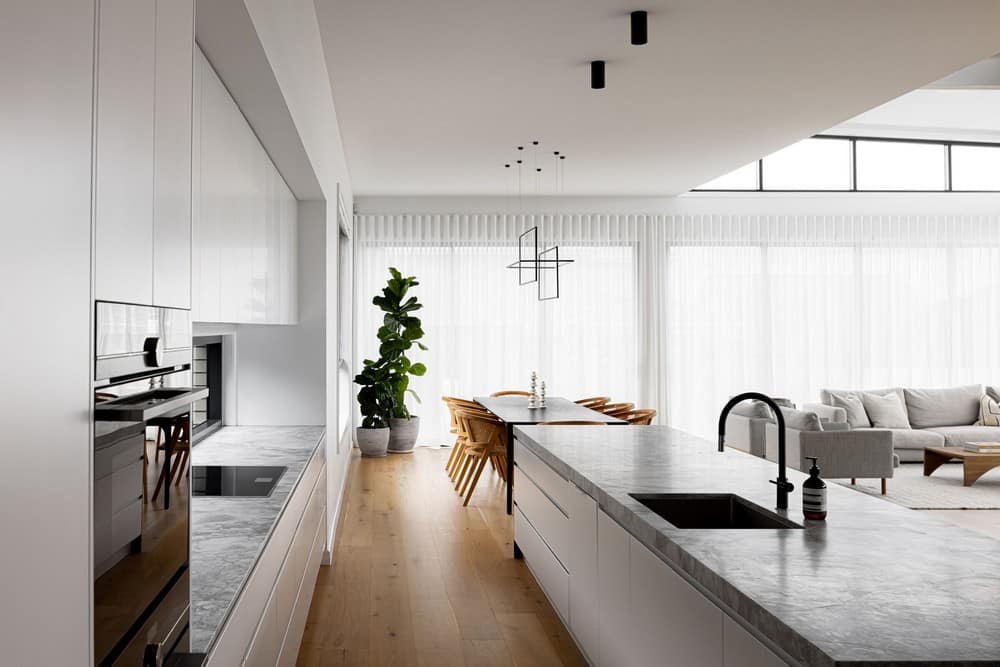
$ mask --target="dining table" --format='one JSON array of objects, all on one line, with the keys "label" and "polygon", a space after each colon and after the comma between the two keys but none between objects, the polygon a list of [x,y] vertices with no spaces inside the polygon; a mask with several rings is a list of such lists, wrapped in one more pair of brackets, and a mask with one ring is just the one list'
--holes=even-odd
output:
[{"label": "dining table", "polygon": [[544,407],[529,407],[529,398],[524,396],[501,396],[497,397],[474,397],[474,401],[482,406],[506,425],[506,455],[507,487],[506,510],[508,515],[512,514],[513,504],[514,465],[513,432],[514,426],[533,425],[551,421],[595,421],[610,425],[629,425],[626,421],[580,405],[564,398],[556,397],[546,397]]}]

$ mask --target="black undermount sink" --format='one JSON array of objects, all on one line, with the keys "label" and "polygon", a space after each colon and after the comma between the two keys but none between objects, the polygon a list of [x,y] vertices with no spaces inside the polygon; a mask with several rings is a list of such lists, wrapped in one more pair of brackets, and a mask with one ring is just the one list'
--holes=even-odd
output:
[{"label": "black undermount sink", "polygon": [[764,509],[738,496],[731,494],[689,494],[630,494],[630,496],[676,527],[684,529],[802,529],[800,525]]}]

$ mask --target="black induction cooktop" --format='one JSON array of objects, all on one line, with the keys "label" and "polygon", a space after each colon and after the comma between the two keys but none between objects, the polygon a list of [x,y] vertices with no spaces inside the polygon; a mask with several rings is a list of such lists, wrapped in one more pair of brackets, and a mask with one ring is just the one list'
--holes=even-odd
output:
[{"label": "black induction cooktop", "polygon": [[254,497],[268,497],[283,474],[287,471],[287,467],[279,466],[192,466],[191,481],[191,492],[193,496]]}]

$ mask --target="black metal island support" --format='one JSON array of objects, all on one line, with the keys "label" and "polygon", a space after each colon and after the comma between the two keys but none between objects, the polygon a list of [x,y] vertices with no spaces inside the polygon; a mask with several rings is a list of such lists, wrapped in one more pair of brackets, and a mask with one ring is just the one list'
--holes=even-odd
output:
[{"label": "black metal island support", "polygon": [[[507,436],[506,449],[507,473],[507,491],[506,510],[508,515],[512,515],[513,507],[514,461],[513,450],[514,435],[513,430],[515,426],[535,425],[544,422],[577,420],[600,421],[610,425],[628,425],[628,422],[582,406],[564,398],[546,397],[546,406],[542,408],[528,408],[528,397],[518,396],[502,396],[500,397],[475,397],[474,400],[485,408],[505,424]],[[514,546],[515,558],[520,556],[516,542]]]}]

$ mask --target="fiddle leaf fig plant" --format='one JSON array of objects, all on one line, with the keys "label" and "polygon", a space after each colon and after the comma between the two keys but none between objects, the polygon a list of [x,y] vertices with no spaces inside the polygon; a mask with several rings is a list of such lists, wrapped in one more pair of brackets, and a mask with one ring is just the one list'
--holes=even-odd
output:
[{"label": "fiddle leaf fig plant", "polygon": [[420,283],[412,276],[404,277],[396,268],[390,267],[390,277],[381,294],[373,298],[372,303],[384,312],[383,322],[377,333],[380,343],[378,361],[365,360],[363,370],[355,377],[355,382],[362,386],[358,398],[364,418],[363,428],[379,428],[387,425],[389,418],[410,419],[410,414],[406,404],[406,394],[410,395],[420,404],[420,398],[409,386],[410,376],[423,376],[427,369],[423,363],[413,363],[406,354],[415,346],[424,351],[428,349],[420,340],[425,336],[420,319],[412,314],[423,307],[415,296],[407,296],[408,291]]}]

